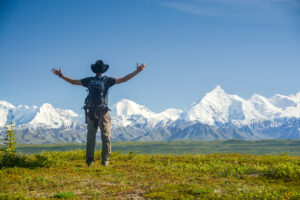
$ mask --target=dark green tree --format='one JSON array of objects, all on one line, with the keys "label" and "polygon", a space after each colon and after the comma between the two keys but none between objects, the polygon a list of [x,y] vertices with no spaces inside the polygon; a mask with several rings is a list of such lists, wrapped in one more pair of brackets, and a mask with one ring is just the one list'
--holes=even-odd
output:
[{"label": "dark green tree", "polygon": [[11,121],[9,125],[5,125],[5,130],[6,134],[4,138],[5,139],[1,139],[5,142],[3,142],[4,146],[3,151],[6,153],[11,154],[15,154],[16,148],[16,138],[14,132],[15,131],[14,128],[15,127],[12,123]]}]

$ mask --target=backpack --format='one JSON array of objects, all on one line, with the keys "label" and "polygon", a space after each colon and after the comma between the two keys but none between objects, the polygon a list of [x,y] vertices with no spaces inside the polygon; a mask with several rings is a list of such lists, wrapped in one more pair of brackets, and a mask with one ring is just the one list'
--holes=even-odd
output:
[{"label": "backpack", "polygon": [[100,119],[100,115],[108,111],[109,109],[105,99],[107,91],[105,88],[107,78],[108,77],[104,76],[103,77],[91,79],[90,83],[89,81],[88,92],[89,92],[85,100],[84,107],[86,118],[86,124],[87,122],[87,117],[88,115],[90,119],[94,121],[95,128],[97,125]]}]

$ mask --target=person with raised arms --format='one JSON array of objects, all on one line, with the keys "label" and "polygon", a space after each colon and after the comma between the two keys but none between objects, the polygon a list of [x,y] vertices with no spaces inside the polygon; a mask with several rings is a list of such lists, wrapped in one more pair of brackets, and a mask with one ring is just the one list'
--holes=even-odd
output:
[{"label": "person with raised arms", "polygon": [[53,73],[70,84],[83,86],[87,88],[89,92],[86,98],[84,107],[87,126],[87,133],[86,156],[86,163],[89,167],[94,161],[94,155],[96,140],[96,134],[99,126],[101,131],[102,147],[102,155],[101,153],[102,160],[101,164],[104,166],[109,166],[109,159],[111,152],[111,143],[110,139],[111,131],[111,120],[109,112],[108,103],[108,91],[113,85],[123,83],[129,80],[135,76],[139,73],[147,66],[144,62],[140,65],[137,63],[135,71],[121,78],[116,78],[110,77],[103,75],[108,69],[110,65],[104,64],[103,60],[99,60],[91,65],[91,69],[95,74],[95,76],[82,79],[78,80],[75,80],[66,76],[62,74],[62,68],[58,69],[53,68],[52,71]]}]

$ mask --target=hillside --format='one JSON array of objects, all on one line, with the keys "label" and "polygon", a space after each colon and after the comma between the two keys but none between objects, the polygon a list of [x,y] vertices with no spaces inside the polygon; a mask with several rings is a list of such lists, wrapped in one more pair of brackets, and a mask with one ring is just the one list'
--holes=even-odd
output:
[{"label": "hillside", "polygon": [[113,153],[111,159],[111,166],[104,168],[99,163],[100,151],[96,152],[97,163],[88,168],[84,162],[85,152],[81,150],[76,151],[44,153],[43,155],[35,155],[27,156],[23,162],[19,162],[16,167],[5,167],[0,170],[0,199],[55,199],[59,198],[82,199],[254,199],[300,199],[300,172],[299,168],[300,162],[299,156],[275,155],[224,154],[170,155],[157,154],[149,155],[130,153],[125,154]]}]

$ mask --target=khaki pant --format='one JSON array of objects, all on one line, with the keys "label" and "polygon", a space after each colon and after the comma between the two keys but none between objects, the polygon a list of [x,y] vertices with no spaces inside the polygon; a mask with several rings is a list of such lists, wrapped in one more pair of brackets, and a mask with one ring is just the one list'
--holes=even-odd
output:
[{"label": "khaki pant", "polygon": [[111,129],[111,119],[108,110],[105,114],[101,115],[99,122],[97,127],[94,126],[94,122],[87,116],[87,135],[86,156],[86,162],[87,164],[92,162],[93,160],[94,162],[94,155],[96,140],[96,134],[99,126],[101,131],[102,147],[102,162],[109,161],[109,159],[111,152],[111,143],[110,139]]}]

